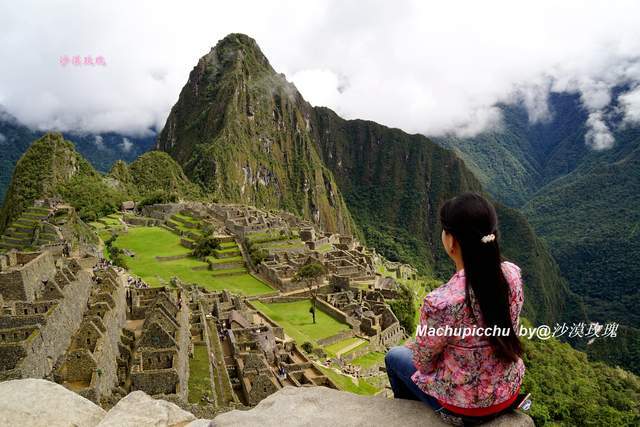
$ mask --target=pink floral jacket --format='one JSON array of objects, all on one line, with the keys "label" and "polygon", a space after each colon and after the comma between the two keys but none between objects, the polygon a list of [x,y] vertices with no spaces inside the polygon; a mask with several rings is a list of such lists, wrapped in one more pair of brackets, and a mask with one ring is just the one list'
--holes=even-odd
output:
[{"label": "pink floral jacket", "polygon": [[[425,298],[421,310],[420,323],[423,327],[423,334],[417,334],[415,341],[408,342],[407,346],[413,351],[413,360],[417,370],[412,377],[413,381],[426,393],[447,404],[465,408],[480,408],[502,403],[514,395],[523,380],[525,368],[521,358],[516,362],[505,362],[497,358],[487,338],[480,336],[467,336],[462,338],[460,334],[441,334],[447,336],[425,333],[425,328],[436,328],[448,325],[452,328],[477,327],[484,327],[481,313],[477,302],[473,301],[476,323],[469,307],[465,302],[465,283],[464,270],[460,270],[453,275],[449,282],[429,293]],[[501,267],[510,286],[510,302],[512,321],[517,332],[519,327],[519,317],[523,302],[523,293],[520,267],[505,260]]]}]

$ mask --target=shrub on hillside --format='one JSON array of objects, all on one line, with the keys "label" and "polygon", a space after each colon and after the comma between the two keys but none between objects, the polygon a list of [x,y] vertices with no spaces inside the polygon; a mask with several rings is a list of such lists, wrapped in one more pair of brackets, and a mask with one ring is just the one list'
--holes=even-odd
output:
[{"label": "shrub on hillside", "polygon": [[199,239],[195,247],[192,251],[193,256],[200,259],[204,259],[209,256],[213,255],[216,250],[220,248],[220,241],[218,238],[211,236],[206,236]]},{"label": "shrub on hillside", "polygon": [[406,285],[400,284],[397,298],[389,302],[390,307],[398,319],[400,325],[404,328],[406,333],[410,335],[414,333],[416,327],[415,320],[416,310],[414,302],[414,296],[412,291]]}]

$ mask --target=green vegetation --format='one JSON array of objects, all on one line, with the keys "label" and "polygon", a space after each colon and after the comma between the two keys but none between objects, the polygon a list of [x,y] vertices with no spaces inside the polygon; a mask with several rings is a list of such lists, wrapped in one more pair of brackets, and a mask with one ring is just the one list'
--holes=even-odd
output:
[{"label": "green vegetation", "polygon": [[203,260],[210,256],[214,254],[216,250],[220,249],[220,243],[219,239],[212,236],[207,236],[199,239],[195,247],[192,252],[192,255],[197,258]]},{"label": "green vegetation", "polygon": [[545,341],[522,339],[525,346],[524,360],[527,368],[523,388],[527,392],[531,392],[533,399],[531,414],[537,425],[559,425],[574,426],[595,425],[628,426],[640,424],[640,378],[619,368],[612,368],[600,362],[589,362],[585,354],[574,349],[569,345],[553,339]]},{"label": "green vegetation", "polygon": [[301,344],[301,347],[306,353],[311,354],[314,348],[312,343],[308,341],[305,341],[305,342]]},{"label": "green vegetation", "polygon": [[174,203],[179,201],[179,196],[175,193],[168,193],[164,191],[160,190],[159,191],[155,191],[149,194],[140,201],[138,205],[140,207],[156,204]]},{"label": "green vegetation", "polygon": [[326,274],[326,269],[322,263],[316,261],[312,261],[302,266],[296,273],[294,277],[294,281],[301,282],[305,284],[309,289],[311,307],[310,305],[309,312],[312,316],[313,323],[316,324],[316,308],[317,288],[313,288],[320,278]]},{"label": "green vegetation", "polygon": [[[272,288],[257,278],[247,273],[222,276],[217,276],[207,269],[193,270],[197,268],[207,267],[208,263],[199,260],[190,256],[190,250],[180,244],[180,237],[165,229],[158,227],[130,227],[128,232],[120,234],[114,244],[118,248],[127,249],[133,252],[135,256],[125,259],[130,271],[141,278],[152,286],[159,286],[170,282],[172,277],[176,277],[186,283],[194,283],[211,290],[220,290],[225,289],[246,295],[255,295],[273,292]],[[155,257],[173,257],[182,256],[184,258],[167,261],[160,261]]]},{"label": "green vegetation", "polygon": [[640,137],[635,142],[636,149],[626,154],[615,155],[608,153],[611,159],[600,155],[597,161],[592,161],[546,186],[527,203],[524,210],[538,233],[544,237],[573,291],[584,297],[589,318],[600,323],[618,322],[625,326],[626,339],[617,339],[606,348],[585,348],[592,355],[614,364],[619,364],[640,375],[640,287],[632,285],[640,279],[640,235],[637,231],[640,221]]},{"label": "green vegetation", "polygon": [[[358,120],[344,120],[327,108],[314,108],[315,126],[324,137],[317,140],[324,162],[333,173],[356,223],[363,231],[366,243],[392,261],[398,260],[414,265],[422,275],[435,277],[445,281],[454,273],[453,265],[441,245],[441,231],[438,221],[438,209],[445,200],[465,191],[483,191],[481,184],[460,158],[420,134],[410,135],[398,129],[391,129],[373,122]],[[497,210],[503,226],[501,237],[505,256],[522,267],[527,285],[524,313],[536,323],[553,323],[557,321],[569,321],[575,317],[574,313],[566,316],[567,311],[580,312],[580,304],[569,289],[549,251],[537,237],[521,213],[505,206],[498,205]],[[364,157],[356,153],[367,153]]]},{"label": "green vegetation", "polygon": [[122,249],[113,245],[118,236],[114,233],[111,237],[104,241],[107,258],[111,260],[113,263],[115,265],[122,268],[128,268],[126,261],[125,255],[125,251]]},{"label": "green vegetation", "polygon": [[68,203],[75,207],[81,219],[91,221],[115,211],[123,200],[123,195],[103,182],[102,178],[84,158],[76,152],[72,143],[64,140],[61,134],[50,133],[35,141],[17,162],[0,216],[0,232],[37,199],[52,197],[61,197]]},{"label": "green vegetation", "polygon": [[148,196],[161,194],[165,194],[169,195],[173,194],[193,200],[201,197],[201,193],[197,186],[191,183],[184,174],[181,167],[166,153],[159,151],[151,151],[141,156],[129,166],[131,176],[136,189],[142,196]]},{"label": "green vegetation", "polygon": [[326,274],[326,269],[322,263],[318,262],[311,262],[301,267],[297,272],[296,271],[295,280],[300,281],[316,281],[320,277]]},{"label": "green vegetation", "polygon": [[369,368],[373,366],[379,365],[380,366],[384,364],[385,353],[376,351],[374,352],[370,352],[356,358],[351,361],[351,364],[365,368]]},{"label": "green vegetation", "polygon": [[252,304],[259,310],[265,314],[284,328],[286,334],[300,343],[309,342],[317,347],[317,340],[323,339],[349,329],[349,325],[339,322],[319,309],[316,313],[316,323],[314,324],[309,313],[311,306],[311,302],[306,299],[300,301],[279,303],[270,303],[266,304],[259,301],[253,301]]},{"label": "green vegetation", "polygon": [[416,329],[416,320],[417,318],[415,297],[413,292],[405,285],[399,284],[398,298],[389,301],[389,305],[396,316],[401,325],[409,335],[412,335]]},{"label": "green vegetation", "polygon": [[195,404],[200,403],[203,397],[211,397],[212,395],[209,367],[209,359],[206,345],[201,344],[193,346],[194,355],[189,361],[189,379],[188,386],[189,390],[188,397],[188,401]]},{"label": "green vegetation", "polygon": [[380,390],[363,379],[358,379],[339,373],[335,369],[326,367],[319,365],[315,365],[329,378],[342,390],[361,395],[372,395],[378,392]]},{"label": "green vegetation", "polygon": [[[123,136],[112,133],[98,135],[83,133],[79,134],[65,133],[65,138],[73,143],[76,150],[80,153],[100,172],[107,172],[117,160],[122,159],[128,163],[155,145],[155,135],[140,138],[128,137],[128,149],[123,149]],[[32,130],[25,126],[9,115],[7,111],[3,111],[0,120],[0,132],[4,137],[0,143],[0,201],[4,200],[5,193],[9,186],[16,163],[34,141],[42,137],[44,133],[36,130]],[[96,149],[98,145],[98,140],[100,149]]]}]

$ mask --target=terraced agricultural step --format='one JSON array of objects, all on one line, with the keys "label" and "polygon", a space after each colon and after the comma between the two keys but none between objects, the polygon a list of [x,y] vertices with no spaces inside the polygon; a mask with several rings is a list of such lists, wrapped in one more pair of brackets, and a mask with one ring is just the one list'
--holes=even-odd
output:
[{"label": "terraced agricultural step", "polygon": [[221,242],[220,244],[220,248],[222,249],[226,249],[234,247],[237,247],[237,243],[234,241],[228,241],[224,242]]},{"label": "terraced agricultural step", "polygon": [[222,264],[235,262],[236,263],[244,263],[244,258],[241,256],[232,257],[220,258],[216,258],[212,256],[208,256],[210,257],[207,257],[206,261],[210,263],[218,263]]},{"label": "terraced agricultural step", "polygon": [[39,241],[56,242],[61,240],[57,234],[43,233],[38,236]]},{"label": "terraced agricultural step", "polygon": [[182,237],[180,240],[181,245],[189,249],[191,249],[195,248],[196,244],[195,241],[185,237]]},{"label": "terraced agricultural step", "polygon": [[43,214],[25,212],[20,216],[22,217],[39,221],[42,220],[46,219],[48,218],[48,214],[42,215]]},{"label": "terraced agricultural step", "polygon": [[0,241],[0,248],[9,250],[12,249],[22,249],[22,246],[4,242],[2,241]]},{"label": "terraced agricultural step", "polygon": [[31,239],[17,238],[5,235],[3,236],[2,237],[2,241],[9,242],[7,243],[12,243],[22,245],[27,245],[31,243]]},{"label": "terraced agricultural step", "polygon": [[178,222],[188,228],[196,228],[200,225],[200,221],[196,219],[186,215],[182,214],[176,214],[172,215],[171,219],[177,222]]},{"label": "terraced agricultural step", "polygon": [[245,266],[244,262],[231,262],[229,263],[210,263],[212,271],[221,270],[238,269],[245,268]]},{"label": "terraced agricultural step", "polygon": [[160,227],[165,229],[171,232],[175,232],[175,230],[170,227],[166,224],[162,223],[164,224],[160,224]]},{"label": "terraced agricultural step", "polygon": [[12,229],[13,229],[15,233],[21,233],[29,235],[32,235],[34,231],[35,227],[36,226],[27,226],[23,224],[18,224],[14,223],[7,231],[8,235]]},{"label": "terraced agricultural step", "polygon": [[182,232],[182,235],[192,240],[196,241],[201,238],[202,238],[202,234],[195,229],[192,231],[186,231]]},{"label": "terraced agricultural step", "polygon": [[245,274],[249,271],[245,268],[237,268],[239,269],[234,269],[218,270],[212,271],[212,273],[215,277],[228,276],[234,275]]},{"label": "terraced agricultural step", "polygon": [[221,259],[223,258],[234,257],[239,256],[241,253],[239,249],[226,249],[224,250],[214,250],[214,257]]},{"label": "terraced agricultural step", "polygon": [[31,228],[36,227],[34,226],[40,222],[37,220],[33,220],[28,218],[22,217],[19,218],[13,223],[17,226],[21,226],[27,228]]}]

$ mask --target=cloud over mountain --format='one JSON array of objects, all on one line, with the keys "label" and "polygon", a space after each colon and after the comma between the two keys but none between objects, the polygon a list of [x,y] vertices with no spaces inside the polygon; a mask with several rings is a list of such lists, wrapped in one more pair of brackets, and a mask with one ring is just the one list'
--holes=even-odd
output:
[{"label": "cloud over mountain", "polygon": [[3,29],[0,46],[3,71],[0,75],[0,104],[19,119],[33,127],[102,132],[144,133],[162,126],[194,62],[228,32],[245,32],[256,39],[278,71],[284,72],[312,104],[330,106],[345,117],[370,119],[413,132],[440,135],[451,132],[469,136],[501,123],[495,103],[524,101],[532,120],[543,120],[551,113],[545,106],[550,91],[580,92],[584,108],[590,113],[588,144],[603,149],[613,142],[607,121],[612,88],[625,83],[631,91],[622,105],[629,121],[637,120],[640,102],[635,83],[640,81],[640,25],[640,2],[585,3],[581,1],[477,2],[374,1],[370,2],[310,1],[261,2],[257,1],[219,2],[119,1],[92,3],[69,1],[66,8],[54,3],[31,0],[0,5],[0,25]]}]

